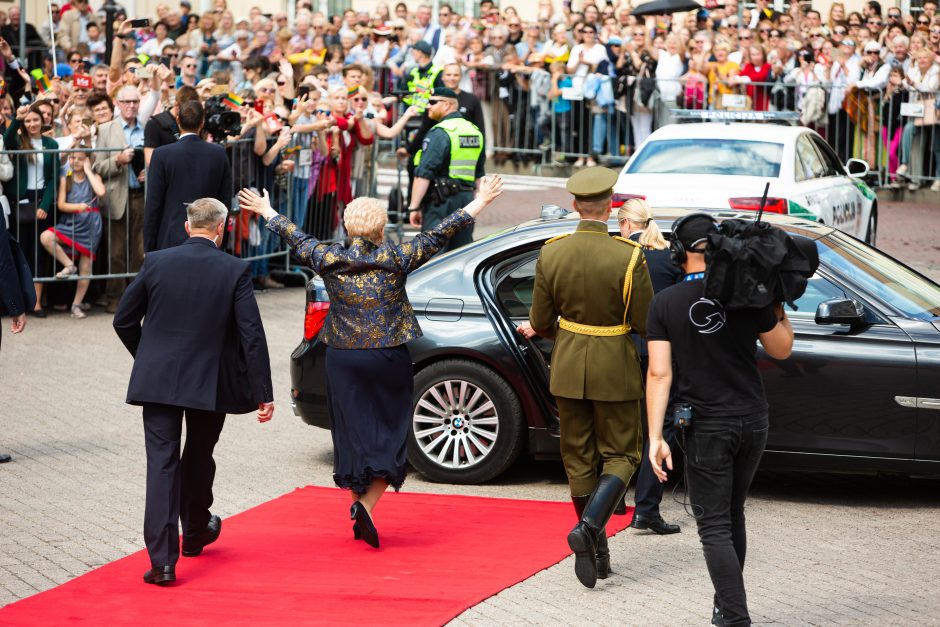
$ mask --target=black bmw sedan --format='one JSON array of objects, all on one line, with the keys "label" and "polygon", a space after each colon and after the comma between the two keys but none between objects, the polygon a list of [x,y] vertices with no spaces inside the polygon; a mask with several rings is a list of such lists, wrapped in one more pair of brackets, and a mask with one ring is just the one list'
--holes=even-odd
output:
[{"label": "black bmw sedan", "polygon": [[[772,216],[768,220],[792,233],[815,240],[821,264],[790,316],[796,336],[792,357],[781,361],[758,354],[771,410],[771,429],[763,465],[779,467],[804,467],[861,472],[881,471],[914,474],[940,473],[940,286],[892,258],[833,228],[794,217]],[[414,411],[409,436],[409,462],[432,481],[475,484],[499,476],[523,453],[539,458],[558,457],[558,414],[547,384],[552,342],[539,338],[527,342],[514,328],[528,317],[537,256],[546,239],[574,230],[577,221],[563,217],[540,219],[513,227],[436,258],[409,277],[408,294],[425,335],[409,343],[415,371]],[[330,307],[321,281],[308,282],[304,337],[291,356],[293,409],[308,424],[329,429],[325,372],[325,347],[316,338]],[[658,222],[663,231],[688,210],[659,210]],[[713,214],[719,219],[742,216],[731,212]],[[617,223],[610,221],[610,233],[617,233]]]}]

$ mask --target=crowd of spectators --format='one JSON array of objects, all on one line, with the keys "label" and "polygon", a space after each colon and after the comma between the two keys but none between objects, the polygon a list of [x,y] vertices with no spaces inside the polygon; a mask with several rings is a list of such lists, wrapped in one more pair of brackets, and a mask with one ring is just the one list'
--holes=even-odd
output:
[{"label": "crowd of spectators", "polygon": [[[209,138],[229,143],[236,187],[267,188],[292,219],[323,238],[338,237],[342,205],[369,189],[358,188],[372,167],[373,151],[359,148],[427,125],[421,100],[410,98],[415,68],[460,93],[462,111],[481,126],[493,162],[561,159],[576,167],[625,158],[657,127],[675,121],[673,110],[709,108],[792,111],[828,140],[842,159],[864,158],[886,183],[940,188],[940,128],[937,124],[937,95],[940,88],[940,21],[936,0],[926,0],[909,14],[871,0],[857,13],[835,1],[826,15],[797,2],[780,14],[765,0],[745,8],[730,0],[696,12],[637,18],[629,2],[538,0],[537,18],[524,20],[514,8],[481,0],[478,17],[460,15],[452,4],[441,3],[436,16],[429,5],[377,4],[373,12],[349,10],[331,17],[315,11],[309,0],[298,0],[293,17],[254,6],[246,15],[234,15],[224,0],[215,0],[213,11],[196,14],[187,0],[174,7],[159,3],[148,27],[134,29],[120,6],[114,25],[115,39],[107,43],[104,13],[84,0],[52,6],[52,23],[26,24],[26,50],[20,52],[19,8],[0,13],[0,60],[5,78],[0,107],[6,150],[45,150],[44,155],[13,155],[11,177],[3,184],[13,231],[21,235],[39,277],[109,274],[115,269],[111,254],[101,254],[114,235],[108,231],[124,210],[109,205],[113,193],[100,194],[99,177],[113,186],[113,169],[127,165],[131,191],[144,186],[151,150],[175,139],[174,107],[187,99],[219,99],[240,115],[241,128]],[[243,215],[233,233],[233,250],[259,256],[272,251],[263,231]],[[73,150],[99,148],[99,128],[118,119],[127,142],[81,160]],[[260,287],[277,287],[261,258],[255,270]],[[70,311],[79,318],[87,305],[78,295]],[[75,217],[100,211],[102,220]]]}]

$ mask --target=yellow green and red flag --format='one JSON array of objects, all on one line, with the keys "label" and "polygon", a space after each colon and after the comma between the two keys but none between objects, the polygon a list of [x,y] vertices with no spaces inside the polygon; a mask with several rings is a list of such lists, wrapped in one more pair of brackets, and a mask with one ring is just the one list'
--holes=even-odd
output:
[{"label": "yellow green and red flag", "polygon": [[35,80],[36,85],[40,92],[45,93],[51,89],[51,84],[49,80],[41,69],[37,68],[30,72],[31,77]]},{"label": "yellow green and red flag", "polygon": [[233,109],[237,109],[244,105],[244,100],[235,94],[230,92],[223,98],[223,104],[228,107]]}]

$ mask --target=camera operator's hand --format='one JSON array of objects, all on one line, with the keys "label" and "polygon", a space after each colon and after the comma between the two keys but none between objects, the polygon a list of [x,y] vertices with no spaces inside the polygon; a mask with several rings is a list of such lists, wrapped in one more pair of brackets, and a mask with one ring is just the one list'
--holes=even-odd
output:
[{"label": "camera operator's hand", "polygon": [[131,147],[127,147],[116,155],[115,160],[118,164],[122,165],[126,165],[130,163],[133,159],[134,153],[134,149]]},{"label": "camera operator's hand", "polygon": [[665,460],[667,469],[671,471],[673,467],[671,451],[669,445],[661,438],[654,438],[650,437],[649,459],[655,475],[661,483],[667,482],[668,474],[662,467]]}]

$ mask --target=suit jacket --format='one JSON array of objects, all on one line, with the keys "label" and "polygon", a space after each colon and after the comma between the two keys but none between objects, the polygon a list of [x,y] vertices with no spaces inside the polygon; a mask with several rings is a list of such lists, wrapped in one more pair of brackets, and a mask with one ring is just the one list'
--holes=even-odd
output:
[{"label": "suit jacket", "polygon": [[173,144],[159,147],[153,152],[149,168],[144,223],[144,248],[146,252],[177,246],[188,239],[183,225],[186,220],[186,204],[201,198],[211,197],[220,200],[227,208],[231,206],[232,190],[232,176],[230,164],[222,146],[209,143],[194,135],[186,135]]},{"label": "suit jacket", "polygon": [[138,275],[126,290],[119,304],[113,323],[118,336],[135,358],[126,400],[131,404],[161,404],[228,413],[246,413],[257,408],[259,403],[273,401],[270,365],[265,334],[252,287],[250,264],[226,254],[204,237],[191,237],[183,245],[148,253]]},{"label": "suit jacket", "polygon": [[624,284],[631,257],[639,245],[631,241],[609,237],[606,221],[582,220],[574,233],[548,242],[543,246],[537,263],[529,323],[543,337],[557,336],[551,362],[550,390],[554,396],[601,401],[627,401],[643,398],[643,383],[637,351],[629,335],[601,337],[579,334],[556,327],[558,318],[562,317],[572,322],[595,326],[614,326],[623,324],[625,317],[632,330],[645,337],[647,315],[653,292],[645,258],[641,251],[633,271],[628,310],[624,305]]},{"label": "suit jacket", "polygon": [[[104,179],[107,194],[102,198],[106,216],[117,221],[123,217],[127,207],[129,184],[129,178],[132,173],[132,168],[127,164],[119,164],[116,159],[119,151],[115,151],[107,153],[99,153],[93,165],[93,171]],[[125,149],[128,145],[121,118],[115,119],[98,127],[96,143],[96,148]]]}]

